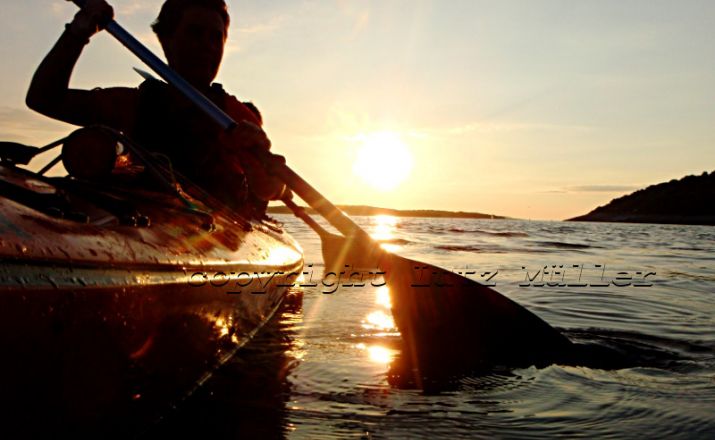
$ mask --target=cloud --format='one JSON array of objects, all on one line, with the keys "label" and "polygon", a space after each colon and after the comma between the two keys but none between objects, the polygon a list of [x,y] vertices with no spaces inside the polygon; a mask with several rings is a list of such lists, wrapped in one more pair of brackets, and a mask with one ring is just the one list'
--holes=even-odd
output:
[{"label": "cloud", "polygon": [[120,17],[127,17],[146,12],[158,13],[159,8],[156,4],[142,0],[136,0],[126,1],[126,0],[118,4],[113,3],[109,3],[113,5],[116,15]]},{"label": "cloud", "polygon": [[136,39],[146,46],[153,52],[160,57],[163,53],[163,50],[159,41],[157,37],[151,29],[140,31],[135,31],[133,34]]},{"label": "cloud", "polygon": [[50,4],[50,11],[53,16],[56,17],[65,19],[70,18],[77,12],[77,8],[73,3],[67,2],[52,1]]},{"label": "cloud", "polygon": [[369,10],[364,10],[354,16],[354,22],[352,31],[351,35],[351,39],[355,39],[368,25],[370,17],[370,13]]},{"label": "cloud", "polygon": [[605,184],[603,185],[584,185],[570,186],[563,189],[567,192],[622,192],[633,191],[639,188],[639,187],[631,185],[609,185]]},{"label": "cloud", "polygon": [[272,35],[278,30],[282,28],[287,19],[286,15],[281,15],[270,18],[268,21],[250,23],[229,29],[229,36],[224,50],[226,54],[241,52],[244,48],[249,46],[255,41]]},{"label": "cloud", "polygon": [[72,130],[71,126],[48,118],[33,112],[29,110],[4,106],[0,106],[0,140],[16,142],[32,145],[40,146],[51,141],[62,137],[66,135]]},{"label": "cloud", "polygon": [[352,21],[352,25],[350,28],[349,39],[353,40],[359,36],[367,27],[370,21],[370,6],[362,2],[357,2],[346,0],[340,0],[337,4],[343,16]]},{"label": "cloud", "polygon": [[553,124],[543,123],[513,122],[473,122],[458,126],[431,130],[434,134],[438,134],[456,136],[473,133],[507,132],[522,131],[552,131],[556,130],[583,131],[590,131],[592,127],[584,125]]},{"label": "cloud", "polygon": [[642,187],[631,185],[620,185],[598,184],[591,185],[580,185],[568,186],[557,188],[540,190],[539,193],[554,194],[592,193],[625,193],[634,191]]},{"label": "cloud", "polygon": [[[146,13],[158,13],[159,8],[155,2],[148,2],[144,0],[126,0],[122,1],[109,1],[114,9],[115,15],[118,19],[129,17],[139,14]],[[72,3],[64,1],[52,1],[50,4],[50,10],[54,16],[64,18],[72,17],[73,14],[77,12],[78,8]]]},{"label": "cloud", "polygon": [[242,34],[262,34],[271,33],[281,27],[286,18],[285,16],[278,16],[273,18],[272,18],[267,22],[258,23],[254,23],[247,25],[243,26],[239,26],[236,31]]}]

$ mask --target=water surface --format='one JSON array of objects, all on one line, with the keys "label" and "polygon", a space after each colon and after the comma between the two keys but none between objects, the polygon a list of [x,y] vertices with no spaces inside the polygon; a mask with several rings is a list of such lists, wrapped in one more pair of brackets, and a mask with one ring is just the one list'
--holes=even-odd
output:
[{"label": "water surface", "polygon": [[[606,370],[587,365],[556,365],[495,371],[490,374],[458,376],[437,384],[426,392],[391,379],[390,372],[400,352],[400,337],[392,322],[386,287],[344,288],[327,295],[325,286],[302,289],[303,305],[286,310],[255,343],[218,372],[208,384],[156,427],[157,432],[183,434],[192,431],[235,438],[263,437],[312,438],[408,438],[543,437],[547,436],[713,438],[715,431],[715,228],[698,226],[375,217],[363,217],[356,220],[390,248],[401,255],[465,273],[471,278],[495,284],[495,289],[531,310],[574,340],[609,347],[628,355],[629,367]],[[318,236],[291,216],[277,216],[305,250],[306,268],[318,282],[323,271]]]}]

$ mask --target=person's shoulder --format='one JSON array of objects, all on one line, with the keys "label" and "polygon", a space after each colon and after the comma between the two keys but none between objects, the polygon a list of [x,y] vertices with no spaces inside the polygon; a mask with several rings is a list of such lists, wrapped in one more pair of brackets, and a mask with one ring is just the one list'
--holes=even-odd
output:
[{"label": "person's shoulder", "polygon": [[261,126],[263,123],[263,118],[258,108],[253,102],[247,101],[242,101],[235,96],[225,91],[222,85],[218,83],[214,83],[212,86],[217,92],[224,95],[225,109],[229,115],[235,119],[247,120]]},{"label": "person's shoulder", "polygon": [[141,92],[148,89],[155,90],[168,90],[168,84],[158,79],[147,78],[137,87],[133,89],[137,91],[137,92]]},{"label": "person's shoulder", "polygon": [[262,125],[263,121],[262,116],[260,112],[253,102],[249,101],[245,101],[241,103],[256,116],[260,123],[259,125]]},{"label": "person's shoulder", "polygon": [[88,107],[92,112],[91,119],[93,124],[98,124],[107,125],[116,129],[122,130],[126,130],[134,124],[134,117],[139,100],[139,92],[138,88],[126,87],[108,87],[106,88],[96,88],[89,91],[90,95],[90,104]]},{"label": "person's shoulder", "polygon": [[134,98],[138,95],[139,91],[139,87],[132,87],[117,86],[113,87],[97,87],[90,90],[90,92],[99,96],[118,97],[120,98],[125,97],[130,98]]},{"label": "person's shoulder", "polygon": [[109,110],[106,108],[124,110],[135,107],[138,101],[139,95],[139,89],[135,87],[110,87],[102,88],[98,87],[90,90],[91,98],[95,108],[102,110]]}]

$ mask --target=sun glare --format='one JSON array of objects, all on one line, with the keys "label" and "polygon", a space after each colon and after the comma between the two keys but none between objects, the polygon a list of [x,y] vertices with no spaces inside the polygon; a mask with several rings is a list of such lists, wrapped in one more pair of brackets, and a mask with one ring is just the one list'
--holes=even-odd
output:
[{"label": "sun glare", "polygon": [[360,144],[353,170],[356,175],[369,185],[378,190],[387,191],[394,189],[407,178],[412,168],[412,156],[409,150],[399,135],[393,132],[377,132],[363,135],[356,137]]},{"label": "sun glare", "polygon": [[364,343],[360,343],[355,346],[361,350],[367,350],[368,358],[374,363],[387,365],[391,362],[395,354],[394,350],[378,345],[371,345],[369,346]]}]

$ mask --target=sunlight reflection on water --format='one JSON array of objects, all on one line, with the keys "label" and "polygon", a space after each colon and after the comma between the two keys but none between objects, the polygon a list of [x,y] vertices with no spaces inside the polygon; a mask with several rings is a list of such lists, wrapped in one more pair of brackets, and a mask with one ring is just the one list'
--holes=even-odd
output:
[{"label": "sunlight reflection on water", "polygon": [[[227,399],[215,405],[227,409],[226,428],[234,427],[235,417],[253,403],[260,409],[249,421],[269,430],[279,424],[283,435],[293,438],[521,438],[525,437],[712,438],[715,422],[710,402],[715,402],[715,287],[713,283],[715,244],[710,227],[639,225],[408,218],[380,217],[359,217],[355,220],[374,237],[400,243],[398,254],[448,268],[476,268],[479,272],[498,271],[495,290],[529,308],[575,341],[596,343],[643,353],[643,366],[613,370],[558,365],[501,370],[486,374],[459,377],[428,392],[395,384],[391,370],[401,362],[401,340],[391,316],[388,287],[345,288],[327,296],[318,288],[306,288],[302,312],[292,315],[290,335],[272,344],[286,344],[290,347],[280,368],[265,367],[254,353],[243,361],[278,383],[258,388],[255,395],[284,396],[269,407],[252,395],[237,404]],[[606,264],[610,270],[652,270],[658,274],[652,287],[595,288],[551,287],[518,287],[526,272],[553,265]],[[281,216],[291,234],[304,245],[306,266],[314,263],[316,275],[321,271],[320,242],[312,231],[293,217]],[[666,356],[664,362],[654,363],[658,356]],[[272,418],[263,415],[273,409]]]}]

